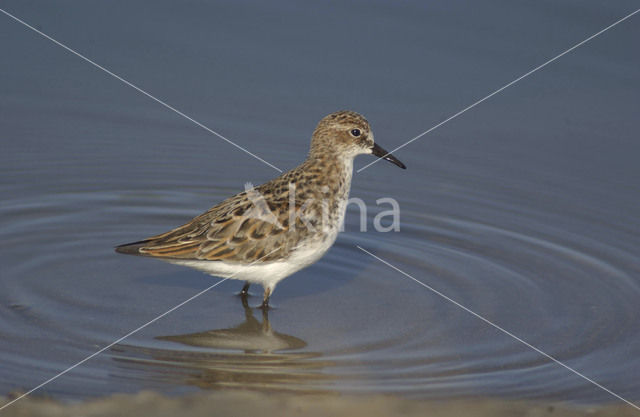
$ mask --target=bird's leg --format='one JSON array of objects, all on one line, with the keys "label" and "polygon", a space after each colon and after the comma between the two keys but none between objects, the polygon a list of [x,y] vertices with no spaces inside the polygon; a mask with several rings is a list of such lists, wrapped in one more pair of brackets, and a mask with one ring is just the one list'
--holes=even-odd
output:
[{"label": "bird's leg", "polygon": [[267,287],[266,286],[263,297],[263,302],[260,307],[260,308],[264,310],[268,310],[269,308],[269,298],[271,294],[271,288]]},{"label": "bird's leg", "polygon": [[248,291],[250,286],[250,283],[247,281],[245,281],[245,283],[239,295],[244,296],[248,295]]},{"label": "bird's leg", "polygon": [[251,315],[251,312],[249,311],[248,300],[248,291],[250,284],[249,282],[245,282],[245,283],[241,291],[236,295],[240,296],[242,304],[245,310],[245,314],[247,314]]}]

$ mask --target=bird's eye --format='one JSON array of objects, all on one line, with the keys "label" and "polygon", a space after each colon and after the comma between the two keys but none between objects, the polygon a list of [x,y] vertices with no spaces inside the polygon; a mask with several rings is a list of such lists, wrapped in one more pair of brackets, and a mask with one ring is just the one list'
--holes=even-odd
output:
[{"label": "bird's eye", "polygon": [[350,132],[351,135],[355,137],[357,137],[361,135],[361,131],[358,129],[352,129]]}]

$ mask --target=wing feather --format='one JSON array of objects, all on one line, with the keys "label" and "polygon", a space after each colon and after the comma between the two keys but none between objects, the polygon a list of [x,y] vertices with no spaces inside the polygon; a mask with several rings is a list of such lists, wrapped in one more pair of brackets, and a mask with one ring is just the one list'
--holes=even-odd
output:
[{"label": "wing feather", "polygon": [[219,261],[245,263],[262,258],[259,262],[269,262],[287,254],[294,246],[300,235],[288,233],[288,202],[284,200],[269,202],[269,207],[277,216],[267,217],[255,215],[256,211],[244,192],[221,203],[184,225],[165,233],[151,237],[131,245],[123,245],[117,249],[121,252],[168,259],[185,259]]}]

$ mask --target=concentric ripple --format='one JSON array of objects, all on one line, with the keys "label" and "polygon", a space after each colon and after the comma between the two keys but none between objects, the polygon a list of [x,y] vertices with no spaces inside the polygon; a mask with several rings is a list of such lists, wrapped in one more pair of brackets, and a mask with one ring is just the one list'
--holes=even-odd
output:
[{"label": "concentric ripple", "polygon": [[[630,362],[638,343],[638,283],[634,280],[635,256],[616,246],[540,222],[530,210],[524,223],[521,212],[512,208],[512,218],[500,206],[483,222],[458,216],[422,212],[416,202],[404,205],[400,233],[358,232],[359,218],[351,206],[345,232],[323,260],[281,283],[274,297],[275,308],[266,316],[239,301],[237,282],[227,282],[139,332],[51,384],[50,392],[64,396],[87,395],[152,388],[168,391],[238,388],[283,391],[393,392],[432,398],[488,395],[524,398],[539,397],[591,402],[608,400],[607,394],[532,349],[356,248],[358,244],[426,285],[603,385],[622,391],[634,389],[629,376],[638,374],[637,362]],[[69,366],[212,284],[216,278],[152,260],[118,256],[112,252],[113,245],[178,225],[208,205],[212,197],[193,191],[141,192],[111,191],[44,196],[7,202],[0,210],[5,223],[0,237],[7,245],[0,313],[4,391],[25,388]],[[219,200],[228,190],[223,188],[213,193]],[[258,304],[258,289],[248,304]],[[361,194],[369,199],[376,194],[366,190]]]}]

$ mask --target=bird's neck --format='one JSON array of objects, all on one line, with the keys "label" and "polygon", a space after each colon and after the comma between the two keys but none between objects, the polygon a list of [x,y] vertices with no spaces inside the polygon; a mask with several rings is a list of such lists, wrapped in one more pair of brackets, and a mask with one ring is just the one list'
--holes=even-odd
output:
[{"label": "bird's neck", "polygon": [[344,219],[351,183],[353,168],[353,158],[320,155],[315,157],[310,156],[305,163],[305,173],[308,175],[307,180],[307,185],[311,186],[312,194],[303,197],[313,199],[312,205],[318,219],[323,218],[323,222],[328,224],[330,230],[338,230],[341,226]]},{"label": "bird's neck", "polygon": [[348,195],[353,172],[353,157],[341,155],[312,155],[306,160],[307,170],[314,173],[311,178],[312,181],[317,182],[318,187],[328,187],[330,193],[346,197]]}]

